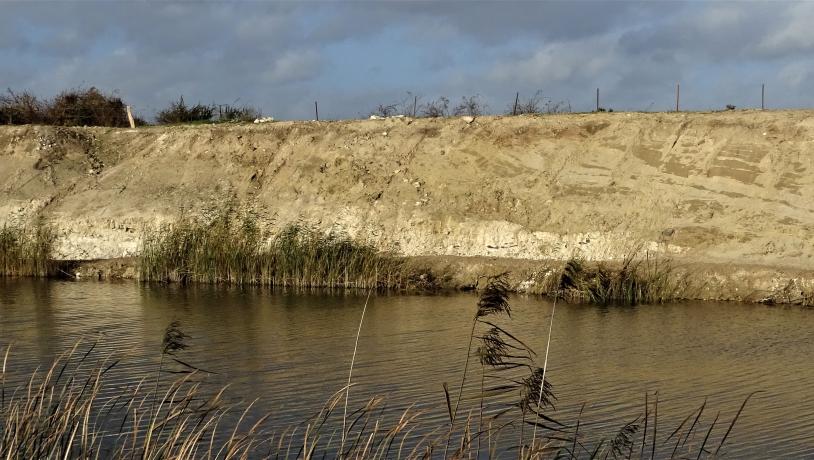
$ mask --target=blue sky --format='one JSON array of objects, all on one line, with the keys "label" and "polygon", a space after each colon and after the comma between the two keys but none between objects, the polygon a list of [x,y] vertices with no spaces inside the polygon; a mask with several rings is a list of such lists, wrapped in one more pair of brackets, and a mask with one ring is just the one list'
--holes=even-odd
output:
[{"label": "blue sky", "polygon": [[405,101],[409,91],[425,102],[444,95],[455,105],[462,96],[478,95],[492,113],[504,112],[518,90],[525,98],[539,92],[554,102],[562,101],[579,111],[592,109],[597,86],[601,88],[602,105],[617,110],[669,110],[674,104],[675,83],[681,82],[683,108],[697,110],[722,108],[727,104],[745,107],[760,105],[760,85],[765,82],[768,107],[814,107],[814,2],[704,1],[442,1],[385,1],[275,2],[5,1],[0,4],[0,86],[50,97],[67,88],[94,86],[118,93],[140,113],[148,117],[182,93],[189,102],[251,104],[280,119],[312,119],[314,99],[319,101],[321,118],[347,118],[365,116],[378,105]]}]

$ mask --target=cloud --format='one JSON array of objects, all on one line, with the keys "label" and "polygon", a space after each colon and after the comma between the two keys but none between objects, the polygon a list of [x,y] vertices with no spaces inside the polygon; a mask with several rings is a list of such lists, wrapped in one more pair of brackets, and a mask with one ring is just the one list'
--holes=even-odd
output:
[{"label": "cloud", "polygon": [[793,5],[787,10],[782,12],[781,27],[774,28],[764,36],[757,47],[759,51],[771,55],[810,52],[814,49],[814,35],[812,31],[812,22],[814,18],[814,3],[807,2]]},{"label": "cloud", "polygon": [[298,81],[302,82],[316,77],[322,66],[322,60],[320,54],[314,50],[292,50],[286,52],[276,60],[270,70],[265,73],[266,77],[270,82],[283,84]]},{"label": "cloud", "polygon": [[790,63],[781,68],[778,72],[778,78],[792,88],[799,88],[810,82],[814,73],[814,62],[809,60],[805,61],[799,61]]},{"label": "cloud", "polygon": [[429,97],[445,95],[454,101],[464,95],[479,94],[492,107],[499,111],[515,93],[532,94],[538,89],[557,100],[569,100],[577,110],[591,109],[594,89],[600,86],[607,104],[622,108],[669,107],[670,89],[679,80],[686,89],[688,108],[720,107],[724,97],[734,100],[739,90],[765,82],[775,104],[804,105],[814,92],[810,54],[814,49],[814,35],[808,32],[814,17],[814,3],[802,2],[477,1],[473,2],[351,1],[347,2],[6,2],[0,20],[0,84],[17,90],[32,89],[45,97],[78,85],[115,89],[148,116],[182,93],[190,101],[224,103],[240,99],[280,118],[312,118],[313,99],[320,99],[320,111],[335,117],[356,116],[383,102],[399,100],[408,90]]},{"label": "cloud", "polygon": [[611,68],[615,61],[615,47],[612,41],[600,37],[587,40],[553,43],[542,47],[529,56],[511,60],[505,60],[497,62],[489,74],[492,79],[503,82],[517,81],[524,82],[538,82],[553,83],[577,80],[594,80],[602,73]]}]

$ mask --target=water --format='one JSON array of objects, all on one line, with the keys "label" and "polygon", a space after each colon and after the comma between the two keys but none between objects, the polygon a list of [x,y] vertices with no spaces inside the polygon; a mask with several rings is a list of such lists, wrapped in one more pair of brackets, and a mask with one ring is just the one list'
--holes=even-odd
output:
[{"label": "water", "polygon": [[[654,392],[658,391],[659,439],[665,438],[683,419],[708,399],[703,421],[705,431],[719,410],[720,420],[713,439],[720,439],[746,396],[757,390],[727,441],[726,454],[731,457],[774,458],[811,458],[814,454],[814,340],[814,309],[723,303],[686,303],[622,308],[559,305],[556,311],[547,378],[553,383],[558,402],[553,417],[573,423],[584,403],[580,431],[593,437],[608,436],[643,412],[646,393],[653,409]],[[190,346],[179,358],[216,373],[206,378],[212,389],[230,382],[229,396],[249,401],[259,397],[256,413],[272,412],[271,425],[287,427],[316,412],[330,395],[344,386],[366,293],[305,294],[213,287],[142,286],[135,283],[0,281],[0,351],[13,344],[9,365],[10,381],[19,381],[38,366],[48,366],[55,356],[73,346],[81,338],[100,341],[96,352],[123,358],[123,364],[111,378],[123,387],[155,372],[164,328],[173,320],[180,320]],[[350,404],[362,404],[369,395],[384,395],[389,413],[396,414],[413,404],[426,412],[421,419],[428,425],[441,426],[447,418],[442,381],[455,388],[461,376],[476,298],[468,293],[431,296],[372,296],[359,340]],[[542,355],[552,304],[537,298],[514,296],[511,330]]]}]

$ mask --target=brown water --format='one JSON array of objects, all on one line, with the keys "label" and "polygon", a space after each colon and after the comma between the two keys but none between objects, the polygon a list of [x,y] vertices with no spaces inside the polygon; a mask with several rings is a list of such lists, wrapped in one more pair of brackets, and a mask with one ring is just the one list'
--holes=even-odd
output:
[{"label": "brown water", "polygon": [[[621,426],[643,412],[646,392],[652,404],[656,390],[659,396],[659,440],[664,437],[707,398],[707,408],[701,422],[705,431],[718,411],[721,419],[711,438],[719,440],[747,395],[761,389],[750,401],[726,443],[728,457],[773,458],[814,458],[814,309],[721,303],[685,303],[681,304],[617,308],[559,305],[556,311],[547,375],[559,400],[553,417],[572,423],[584,403],[580,431],[594,437],[613,435]],[[208,378],[213,387],[231,382],[230,394],[249,400],[260,398],[256,410],[273,412],[271,423],[283,428],[316,411],[332,393],[344,386],[366,293],[319,295],[209,287],[184,288],[120,283],[0,281],[0,351],[13,344],[9,373],[21,378],[37,366],[47,366],[55,355],[69,348],[80,338],[101,339],[97,350],[125,358],[114,379],[125,386],[155,371],[164,327],[177,318],[190,337],[190,348],[181,353],[184,360],[218,373]],[[351,399],[358,404],[373,394],[387,396],[388,410],[398,414],[411,404],[428,411],[422,419],[428,425],[440,425],[446,420],[442,381],[453,387],[460,378],[476,297],[466,294],[429,296],[372,296],[359,342]],[[543,352],[552,304],[538,298],[514,297],[511,330],[539,352]]]}]

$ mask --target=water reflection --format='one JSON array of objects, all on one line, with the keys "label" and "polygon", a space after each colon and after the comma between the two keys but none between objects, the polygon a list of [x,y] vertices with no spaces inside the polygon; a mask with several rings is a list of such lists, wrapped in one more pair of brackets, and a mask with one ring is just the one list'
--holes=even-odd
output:
[{"label": "water reflection", "polygon": [[[814,379],[814,345],[809,336],[814,327],[814,310],[753,305],[700,303],[629,308],[596,308],[588,306],[558,306],[547,374],[559,399],[557,417],[571,420],[584,402],[584,429],[609,434],[642,412],[645,392],[659,391],[659,424],[674,427],[707,397],[709,407],[721,411],[722,420],[731,420],[744,398],[755,389],[766,391],[751,401],[728,442],[730,456],[785,457],[814,457],[814,395],[808,383]],[[218,373],[206,378],[213,389],[229,382],[231,395],[248,400],[259,398],[258,412],[273,411],[272,423],[284,427],[319,409],[329,395],[344,385],[365,292],[303,293],[204,286],[187,288],[120,283],[85,283],[0,280],[0,349],[13,342],[12,370],[21,375],[41,366],[82,338],[99,341],[99,351],[125,357],[124,365],[114,377],[123,387],[154,371],[159,359],[162,333],[169,322],[178,318],[191,338],[182,359]],[[359,402],[376,393],[388,396],[388,410],[397,414],[412,404],[428,411],[424,419],[441,423],[446,418],[442,382],[458,382],[476,299],[471,294],[435,296],[375,296],[371,299],[360,340],[352,399]],[[551,304],[532,298],[514,297],[512,330],[538,351],[544,350]]]}]

